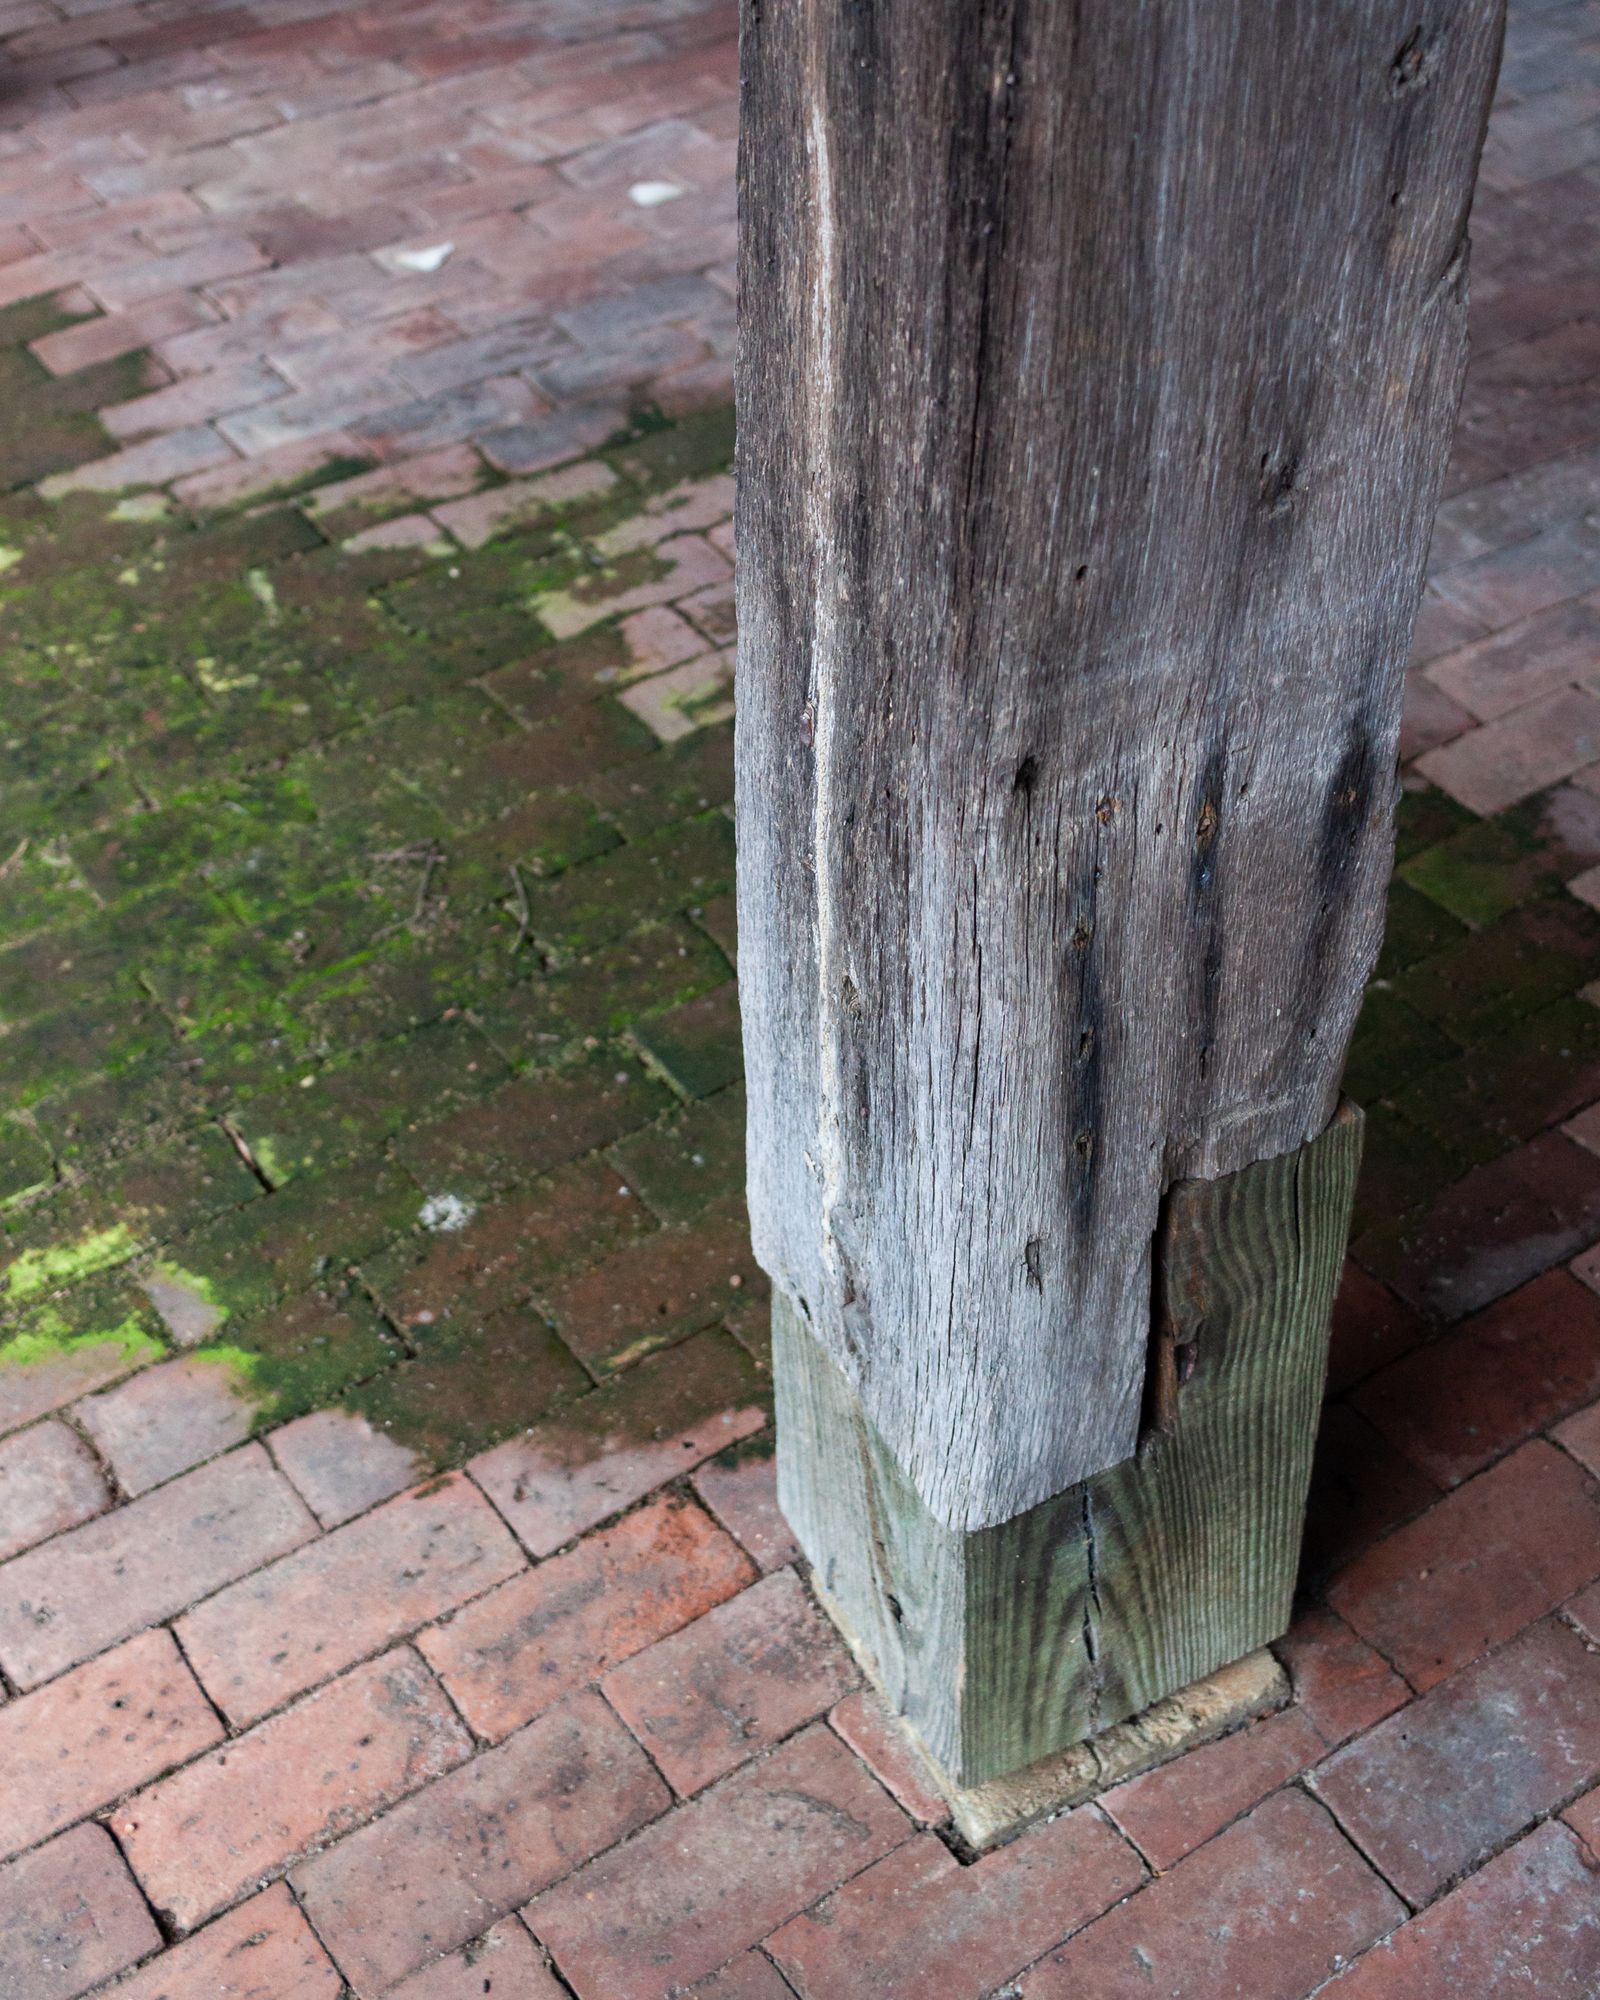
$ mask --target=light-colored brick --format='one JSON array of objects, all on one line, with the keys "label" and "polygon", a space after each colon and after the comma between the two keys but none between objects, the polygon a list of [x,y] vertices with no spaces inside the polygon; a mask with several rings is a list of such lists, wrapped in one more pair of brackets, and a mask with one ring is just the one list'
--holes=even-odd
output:
[{"label": "light-colored brick", "polygon": [[111,1990],[115,2000],[341,2000],[345,1985],[285,1886],[279,1882],[161,1954]]},{"label": "light-colored brick", "polygon": [[506,2000],[564,2000],[564,1991],[549,1970],[530,1932],[515,1916],[507,1918],[467,1945],[413,1974],[391,1990],[384,2000],[483,2000],[486,1995],[504,1995]]},{"label": "light-colored brick", "polygon": [[20,1686],[31,1687],[150,1624],[156,1623],[317,1534],[315,1521],[259,1445],[250,1445],[74,1530],[0,1567],[0,1662]]},{"label": "light-colored brick", "polygon": [[325,1527],[335,1527],[417,1483],[423,1468],[415,1453],[356,1414],[338,1409],[313,1412],[269,1433],[266,1442],[278,1464]]},{"label": "light-colored brick", "polygon": [[696,1618],[752,1581],[755,1571],[734,1542],[696,1505],[663,1497],[509,1582],[418,1637],[419,1648],[441,1676],[453,1699],[481,1735],[496,1741],[612,1666]]},{"label": "light-colored brick", "polygon": [[414,1493],[405,1494],[221,1593],[179,1622],[178,1635],[208,1692],[234,1723],[245,1723],[524,1568],[514,1540],[480,1494],[463,1478],[452,1475]]},{"label": "light-colored brick", "polygon": [[229,1359],[193,1354],[175,1359],[136,1375],[113,1389],[83,1399],[74,1412],[110,1465],[124,1491],[136,1496],[201,1462],[243,1442],[251,1431],[257,1405],[247,1383],[237,1376]]},{"label": "light-colored brick", "polygon": [[218,1743],[224,1731],[169,1634],[159,1629],[145,1632],[0,1709],[0,1855],[23,1849]]},{"label": "light-colored brick", "polygon": [[89,1450],[66,1424],[50,1420],[0,1442],[0,1561],[93,1516],[108,1504],[109,1495],[104,1476]]},{"label": "light-colored brick", "polygon": [[622,1726],[595,1694],[579,1695],[299,1868],[293,1878],[311,1920],[362,2000],[474,1937],[550,1883],[665,1810],[671,1795]]},{"label": "light-colored brick", "polygon": [[70,2000],[159,1947],[161,1936],[109,1835],[99,1826],[86,1823],[0,1868],[0,1995],[5,2000]]},{"label": "light-colored brick", "polygon": [[187,1930],[246,1890],[373,1816],[377,1811],[463,1761],[472,1742],[432,1676],[408,1647],[365,1664],[129,1800],[113,1817],[111,1825],[151,1902]]}]

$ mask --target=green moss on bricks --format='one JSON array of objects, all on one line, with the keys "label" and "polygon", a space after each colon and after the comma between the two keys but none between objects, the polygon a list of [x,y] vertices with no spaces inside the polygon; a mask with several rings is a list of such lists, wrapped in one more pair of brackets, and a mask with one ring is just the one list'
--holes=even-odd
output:
[{"label": "green moss on bricks", "polygon": [[139,1240],[124,1223],[117,1223],[72,1242],[24,1250],[6,1268],[4,1283],[7,1297],[15,1303],[70,1285],[130,1259],[140,1247]]},{"label": "green moss on bricks", "polygon": [[164,1356],[167,1347],[159,1336],[159,1322],[144,1300],[126,1286],[108,1287],[91,1285],[58,1301],[54,1300],[34,1306],[0,1336],[0,1368],[35,1366],[56,1358],[100,1347],[115,1348],[128,1367],[140,1365]]}]

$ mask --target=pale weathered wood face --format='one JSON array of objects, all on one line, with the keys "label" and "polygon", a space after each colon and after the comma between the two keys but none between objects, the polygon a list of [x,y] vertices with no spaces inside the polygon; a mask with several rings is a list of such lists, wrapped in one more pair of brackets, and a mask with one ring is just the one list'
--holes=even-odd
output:
[{"label": "pale weathered wood face", "polygon": [[1165,1185],[1292,1149],[1326,1122],[1382,917],[1402,673],[1462,366],[1466,217],[1499,38],[1497,0],[864,0],[746,0],[744,27],[739,716],[741,969],[750,1089],[750,1195],[758,1255],[859,1388],[864,1408],[936,1518],[966,1528],[1002,1521],[1134,1450],[1149,1336],[1151,1242]]}]

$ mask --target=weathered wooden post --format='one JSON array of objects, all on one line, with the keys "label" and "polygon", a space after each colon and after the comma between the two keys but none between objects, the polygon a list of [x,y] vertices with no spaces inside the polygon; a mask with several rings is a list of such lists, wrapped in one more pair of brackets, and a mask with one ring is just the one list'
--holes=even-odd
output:
[{"label": "weathered wooden post", "polygon": [[964,1784],[1000,1775],[1113,1722],[1280,1633],[1286,1624],[1360,1119],[1337,1102],[1342,1060],[1383,921],[1403,667],[1463,368],[1467,213],[1499,43],[1495,0],[743,0],[739,738],[741,947],[755,1247],[775,1283],[781,1497],[832,1605],[947,1773]]}]

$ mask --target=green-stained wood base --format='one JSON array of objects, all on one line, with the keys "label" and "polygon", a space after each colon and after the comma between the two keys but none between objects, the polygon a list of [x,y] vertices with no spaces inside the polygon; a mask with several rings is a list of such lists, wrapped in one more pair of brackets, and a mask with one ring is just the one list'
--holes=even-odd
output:
[{"label": "green-stained wood base", "polygon": [[1346,1104],[1316,1141],[1218,1180],[1184,1182],[1170,1192],[1161,1238],[1149,1430],[1137,1455],[1003,1524],[973,1533],[948,1529],[930,1514],[860,1410],[855,1392],[787,1300],[773,1300],[780,1500],[830,1602],[872,1676],[953,1782],[968,1787],[1003,1776],[1103,1730],[1280,1636],[1289,1622],[1327,1345],[1360,1149],[1361,1114]]}]

